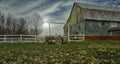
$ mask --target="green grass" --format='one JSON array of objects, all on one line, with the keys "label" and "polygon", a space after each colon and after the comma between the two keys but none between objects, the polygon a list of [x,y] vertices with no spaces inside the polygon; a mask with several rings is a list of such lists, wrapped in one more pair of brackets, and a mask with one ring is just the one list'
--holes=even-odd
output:
[{"label": "green grass", "polygon": [[86,41],[78,42],[65,43],[61,45],[52,44],[46,45],[38,43],[0,43],[0,64],[88,64],[86,63],[93,64],[111,64],[109,63],[116,64],[120,64],[120,41],[101,40],[90,40]]}]

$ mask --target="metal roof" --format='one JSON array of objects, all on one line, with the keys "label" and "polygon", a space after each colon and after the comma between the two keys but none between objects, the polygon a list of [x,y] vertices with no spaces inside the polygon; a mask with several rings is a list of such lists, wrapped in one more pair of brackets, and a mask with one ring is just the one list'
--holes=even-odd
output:
[{"label": "metal roof", "polygon": [[74,3],[76,4],[80,7],[82,8],[82,12],[84,17],[84,19],[88,19],[101,20],[114,21],[120,21],[120,8],[116,8],[104,6],[101,6],[89,4],[79,3]]},{"label": "metal roof", "polygon": [[101,6],[93,4],[89,4],[74,2],[82,8],[91,9],[101,10],[108,11],[116,11],[120,12],[120,8],[116,7],[115,9],[115,7],[105,6]]}]

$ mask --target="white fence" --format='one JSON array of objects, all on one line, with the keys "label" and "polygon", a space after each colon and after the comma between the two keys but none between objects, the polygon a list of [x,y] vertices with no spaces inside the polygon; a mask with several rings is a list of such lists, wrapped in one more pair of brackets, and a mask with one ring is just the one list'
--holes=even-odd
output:
[{"label": "white fence", "polygon": [[85,36],[85,34],[71,34],[68,39],[70,41],[71,41],[77,42],[78,40],[78,42],[82,40],[84,40]]},{"label": "white fence", "polygon": [[36,35],[0,35],[0,42],[37,42],[37,38]]}]

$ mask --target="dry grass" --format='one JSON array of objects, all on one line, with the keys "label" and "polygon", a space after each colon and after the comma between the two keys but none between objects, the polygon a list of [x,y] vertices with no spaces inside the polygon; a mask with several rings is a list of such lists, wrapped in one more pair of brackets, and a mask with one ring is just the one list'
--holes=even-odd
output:
[{"label": "dry grass", "polygon": [[67,43],[60,45],[52,44],[46,45],[38,43],[7,43],[1,43],[0,46],[0,64],[84,64],[88,63],[95,64],[99,63],[104,64],[111,64],[109,63],[115,64],[119,64],[120,62],[120,41],[99,40],[88,40],[90,41],[76,42]]}]

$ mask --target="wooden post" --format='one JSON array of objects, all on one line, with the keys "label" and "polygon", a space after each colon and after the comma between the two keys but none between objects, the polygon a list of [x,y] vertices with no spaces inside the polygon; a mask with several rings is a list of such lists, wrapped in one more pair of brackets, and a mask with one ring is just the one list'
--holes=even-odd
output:
[{"label": "wooden post", "polygon": [[7,40],[6,35],[4,35],[4,40],[6,43]]},{"label": "wooden post", "polygon": [[35,42],[37,42],[37,35],[35,35]]},{"label": "wooden post", "polygon": [[110,33],[110,36],[112,36],[112,30]]},{"label": "wooden post", "polygon": [[70,40],[70,35],[69,24],[68,25],[68,43]]},{"label": "wooden post", "polygon": [[49,25],[49,34],[51,37],[51,31],[50,22]]},{"label": "wooden post", "polygon": [[20,35],[20,39],[21,43],[23,40],[22,39],[22,35]]}]

